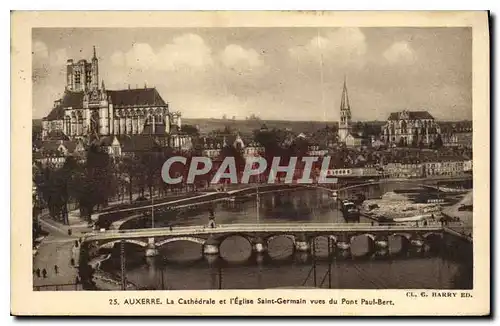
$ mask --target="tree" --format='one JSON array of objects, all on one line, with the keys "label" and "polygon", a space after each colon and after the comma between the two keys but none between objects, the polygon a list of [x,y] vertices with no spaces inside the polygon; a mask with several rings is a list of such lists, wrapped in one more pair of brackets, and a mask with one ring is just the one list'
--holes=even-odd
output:
[{"label": "tree", "polygon": [[142,172],[140,163],[138,158],[134,156],[128,156],[123,158],[119,164],[120,178],[128,187],[129,202],[132,202],[133,198],[133,190],[135,184],[136,186],[139,182],[139,176]]},{"label": "tree", "polygon": [[161,178],[161,169],[164,162],[162,159],[162,153],[161,149],[158,145],[154,144],[150,151],[146,152],[140,154],[140,163],[142,166],[145,176],[145,182],[149,190],[150,198],[152,198],[155,186]]},{"label": "tree", "polygon": [[197,127],[189,124],[185,124],[184,126],[183,124],[181,130],[188,135],[192,137],[196,137],[199,136],[199,131]]},{"label": "tree", "polygon": [[439,149],[443,146],[443,142],[441,137],[442,136],[438,134],[436,138],[433,143],[434,143],[434,147],[435,149]]},{"label": "tree", "polygon": [[290,146],[290,152],[291,156],[293,156],[297,157],[300,162],[301,158],[307,154],[308,150],[309,143],[307,139],[301,137],[295,139]]},{"label": "tree", "polygon": [[68,202],[71,196],[75,197],[73,191],[78,188],[71,184],[71,183],[74,178],[74,171],[77,167],[75,161],[70,157],[60,169],[54,169],[46,168],[40,175],[36,176],[37,182],[38,182],[37,187],[42,195],[42,197],[47,204],[48,209],[51,216],[59,220],[63,223],[68,224],[68,212],[67,208]]},{"label": "tree", "polygon": [[250,120],[259,121],[261,120],[259,116],[258,116],[253,113],[248,117],[246,117],[246,120]]},{"label": "tree", "polygon": [[85,217],[90,221],[91,214],[93,213],[95,207],[101,205],[107,205],[109,198],[116,193],[116,183],[114,179],[113,168],[111,160],[107,152],[106,152],[97,145],[91,145],[87,153],[87,157],[83,179],[81,183],[81,190],[79,199],[81,215]]},{"label": "tree", "polygon": [[221,158],[224,159],[227,157],[233,157],[235,161],[235,165],[238,178],[239,177],[243,171],[246,163],[244,158],[243,155],[242,149],[237,148],[231,145],[227,145],[222,148],[221,153]]}]

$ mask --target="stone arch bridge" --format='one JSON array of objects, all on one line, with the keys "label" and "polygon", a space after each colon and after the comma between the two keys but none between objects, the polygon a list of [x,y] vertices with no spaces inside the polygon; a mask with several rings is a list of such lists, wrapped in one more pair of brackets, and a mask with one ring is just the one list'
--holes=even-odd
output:
[{"label": "stone arch bridge", "polygon": [[388,240],[390,236],[398,236],[409,244],[420,246],[433,237],[441,238],[446,230],[441,226],[423,226],[419,227],[395,225],[348,224],[316,223],[298,225],[279,223],[274,224],[242,224],[220,225],[215,228],[210,228],[203,226],[146,229],[130,230],[111,230],[87,234],[83,239],[83,244],[97,249],[102,248],[111,248],[117,243],[122,241],[139,246],[145,249],[146,256],[156,256],[160,247],[176,241],[187,241],[201,244],[205,255],[219,254],[220,244],[229,237],[238,236],[242,237],[249,241],[254,251],[260,253],[266,251],[268,243],[276,237],[281,236],[287,237],[293,242],[295,250],[302,251],[309,251],[314,240],[319,237],[324,237],[328,239],[328,243],[339,249],[348,249],[353,239],[359,236],[366,236],[374,246],[384,248],[388,246]]}]

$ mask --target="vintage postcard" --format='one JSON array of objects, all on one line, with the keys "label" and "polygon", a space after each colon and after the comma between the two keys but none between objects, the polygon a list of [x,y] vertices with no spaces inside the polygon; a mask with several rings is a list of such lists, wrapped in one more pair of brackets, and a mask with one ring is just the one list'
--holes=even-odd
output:
[{"label": "vintage postcard", "polygon": [[481,315],[490,315],[489,19],[488,12],[13,12],[11,47],[12,69],[12,263],[11,312],[15,315]]}]

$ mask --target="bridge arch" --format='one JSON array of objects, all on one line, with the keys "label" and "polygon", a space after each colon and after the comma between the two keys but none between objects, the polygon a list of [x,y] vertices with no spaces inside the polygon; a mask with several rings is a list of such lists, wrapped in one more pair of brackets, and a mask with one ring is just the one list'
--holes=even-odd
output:
[{"label": "bridge arch", "polygon": [[[133,244],[141,247],[146,248],[148,245],[148,243],[140,240],[130,239],[123,239],[125,243]],[[122,241],[120,238],[119,240],[115,240],[104,243],[98,246],[98,249],[104,249],[104,248],[108,249],[112,249],[116,243],[120,243]]]},{"label": "bridge arch", "polygon": [[429,232],[424,234],[423,233],[422,238],[427,239],[432,237],[436,237],[443,238],[443,234],[440,232]]},{"label": "bridge arch", "polygon": [[279,237],[282,237],[287,238],[290,240],[295,247],[296,241],[296,239],[294,235],[284,234],[279,234],[277,235],[271,235],[267,237],[264,238],[264,242],[265,241],[267,245],[273,240]]},{"label": "bridge arch", "polygon": [[249,243],[250,247],[253,247],[254,242],[253,239],[254,237],[251,236],[243,233],[231,233],[218,238],[217,240],[219,243],[219,248],[222,248],[222,244],[227,240],[231,238],[241,238],[248,242],[248,245]]},{"label": "bridge arch", "polygon": [[179,237],[169,238],[156,242],[155,245],[157,247],[161,247],[167,244],[174,242],[182,241],[186,241],[199,244],[202,245],[204,244],[206,240],[201,238],[193,237],[189,236],[185,236],[183,237]]},{"label": "bridge arch", "polygon": [[404,239],[408,241],[411,241],[412,237],[412,235],[408,233],[392,233],[394,234],[390,234],[390,236],[397,237],[402,237],[400,238]]},{"label": "bridge arch", "polygon": [[377,241],[376,240],[376,236],[372,234],[368,233],[362,233],[364,234],[360,234],[352,235],[350,238],[349,237],[351,244],[354,238],[363,236],[368,238],[369,239],[373,242]]}]

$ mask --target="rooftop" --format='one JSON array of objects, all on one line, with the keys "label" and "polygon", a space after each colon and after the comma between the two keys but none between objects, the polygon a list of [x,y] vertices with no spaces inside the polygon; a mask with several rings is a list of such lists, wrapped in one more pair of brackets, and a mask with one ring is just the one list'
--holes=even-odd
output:
[{"label": "rooftop", "polygon": [[[115,108],[141,106],[166,106],[166,103],[155,88],[140,88],[136,89],[114,90],[106,90],[106,93],[111,100]],[[66,89],[61,99],[55,102],[55,106],[51,111],[46,118],[48,120],[60,120],[64,118],[64,109],[69,107],[76,108],[83,108],[83,104],[84,92],[75,92],[67,90]]]},{"label": "rooftop", "polygon": [[430,119],[434,119],[434,117],[427,111],[402,111],[398,112],[392,112],[389,116],[388,120],[400,120],[400,116],[405,113],[408,114],[408,120],[417,120]]}]

